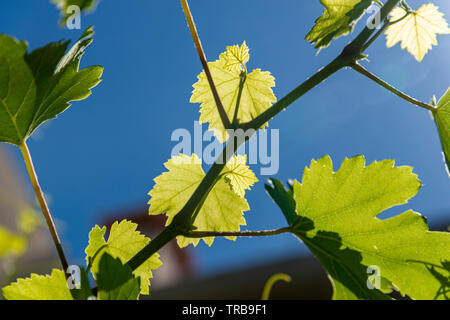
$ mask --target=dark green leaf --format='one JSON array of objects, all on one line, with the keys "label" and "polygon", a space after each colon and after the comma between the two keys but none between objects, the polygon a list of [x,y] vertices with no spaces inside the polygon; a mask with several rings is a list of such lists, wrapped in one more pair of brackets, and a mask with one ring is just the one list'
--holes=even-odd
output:
[{"label": "dark green leaf", "polygon": [[292,188],[286,190],[283,185],[278,179],[270,178],[268,184],[265,184],[265,188],[268,193],[273,200],[278,205],[285,216],[289,225],[291,225],[297,217],[295,210],[295,202],[293,198],[293,192]]},{"label": "dark green leaf", "polygon": [[25,54],[27,49],[25,42],[19,42],[9,36],[0,34],[0,141],[8,142],[13,144],[20,145],[28,138],[39,125],[63,112],[70,106],[70,102],[84,99],[91,94],[90,89],[99,83],[102,72],[102,67],[94,66],[79,70],[79,63],[86,47],[92,42],[93,28],[89,27],[68,52],[64,54],[69,42],[56,42],[35,50],[29,54]]},{"label": "dark green leaf", "polygon": [[446,92],[440,99],[437,105],[437,109],[434,113],[434,117],[436,122],[440,137],[447,169],[447,173],[448,173],[450,177],[449,167],[450,169],[450,88],[448,88]]},{"label": "dark green leaf", "polygon": [[[80,266],[79,267],[80,277],[80,281],[77,285],[80,287],[72,289],[70,291],[74,300],[89,300],[87,299],[93,296],[92,290],[91,292],[89,281],[88,274],[84,268]],[[75,277],[76,279],[76,275],[74,275]]]},{"label": "dark green leaf", "polygon": [[140,278],[133,275],[131,268],[127,265],[123,265],[119,258],[114,258],[106,252],[100,258],[98,272],[96,275],[98,290],[98,300],[136,300],[139,296],[141,290],[140,285]]}]

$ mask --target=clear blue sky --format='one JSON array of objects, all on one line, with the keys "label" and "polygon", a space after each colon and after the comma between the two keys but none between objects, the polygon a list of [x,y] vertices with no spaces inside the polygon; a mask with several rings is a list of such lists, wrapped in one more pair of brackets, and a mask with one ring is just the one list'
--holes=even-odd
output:
[{"label": "clear blue sky", "polygon": [[[76,103],[58,119],[47,123],[29,143],[43,188],[51,198],[51,208],[56,218],[64,223],[63,239],[72,259],[82,260],[90,228],[103,219],[106,213],[122,209],[145,206],[154,178],[161,173],[175,143],[170,141],[171,132],[178,127],[192,130],[194,120],[198,120],[198,105],[189,103],[192,86],[201,68],[178,1],[102,1],[94,13],[82,17],[82,28],[94,23],[96,32],[94,42],[83,58],[82,66],[97,64],[105,66],[103,81],[87,100]],[[368,162],[390,158],[396,159],[397,164],[413,166],[423,183],[422,191],[405,206],[392,209],[390,213],[398,213],[411,208],[425,215],[432,226],[450,221],[450,182],[445,172],[436,128],[427,111],[409,104],[351,70],[343,70],[307,94],[270,122],[270,127],[280,129],[280,170],[276,177],[282,180],[301,177],[304,168],[311,160],[330,154],[336,166],[346,157],[363,154]],[[191,7],[208,59],[213,60],[229,45],[246,41],[252,52],[248,67],[269,70],[276,78],[275,94],[280,98],[335,57],[352,36],[341,38],[318,54],[303,38],[322,11],[319,1],[273,0],[222,1],[192,0]],[[369,69],[416,98],[426,101],[434,94],[439,97],[448,88],[450,36],[438,36],[439,46],[434,48],[420,64],[398,46],[387,50],[383,36],[368,50],[370,63],[364,63]],[[297,255],[306,251],[295,238],[288,235],[261,239],[217,240],[211,249],[202,244],[195,250],[199,268],[208,274],[280,257]],[[28,41],[31,49],[62,39],[76,39],[82,32],[60,28],[57,23],[58,11],[47,1],[14,0],[0,2],[0,31]],[[267,196],[261,180],[247,196],[252,210],[246,214],[249,229],[258,230],[285,226],[285,221],[280,211]],[[441,11],[450,19],[450,2],[435,0]],[[22,170],[22,179],[29,186],[18,152],[10,145],[10,150]],[[409,2],[415,8],[427,1],[414,1]]]}]

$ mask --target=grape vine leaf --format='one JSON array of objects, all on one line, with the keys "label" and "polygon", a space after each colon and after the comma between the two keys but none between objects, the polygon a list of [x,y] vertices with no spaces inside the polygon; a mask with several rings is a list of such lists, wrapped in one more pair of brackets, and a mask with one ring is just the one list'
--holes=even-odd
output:
[{"label": "grape vine leaf", "polygon": [[64,272],[61,270],[53,269],[50,276],[49,274],[44,276],[35,274],[31,274],[30,278],[23,279],[21,278],[10,285],[3,288],[2,291],[3,296],[8,300],[73,300],[71,293],[67,284]]},{"label": "grape vine leaf", "polygon": [[[149,201],[150,206],[148,214],[155,215],[164,213],[168,216],[167,225],[171,223],[175,215],[181,210],[205,176],[200,160],[194,153],[191,157],[181,154],[178,156],[174,156],[164,164],[169,171],[163,173],[154,179],[155,185],[149,193],[151,197]],[[246,223],[242,212],[249,210],[248,202],[233,191],[222,176],[216,183],[204,201],[194,221],[193,225],[200,231],[236,231],[240,230],[240,225],[245,225]],[[187,238],[180,236],[176,238],[179,246],[184,247],[192,243],[195,246],[199,243],[200,239]],[[202,238],[206,244],[211,246],[215,237]],[[228,237],[228,239],[234,240],[236,237]]]},{"label": "grape vine leaf", "polygon": [[8,256],[19,256],[24,253],[27,246],[27,242],[25,237],[13,233],[0,225],[0,258]]},{"label": "grape vine leaf", "polygon": [[417,11],[412,11],[404,18],[406,11],[401,7],[394,8],[390,13],[390,21],[398,21],[388,26],[385,32],[387,42],[386,45],[389,48],[401,41],[401,48],[406,49],[420,63],[428,51],[432,49],[432,46],[437,44],[436,34],[449,34],[450,30],[447,23],[442,14],[434,4],[430,3],[422,5]]},{"label": "grape vine leaf", "polygon": [[83,100],[90,95],[91,89],[99,83],[103,68],[99,66],[91,66],[79,71],[79,63],[86,47],[92,42],[93,28],[89,27],[66,54],[64,54],[69,42],[56,42],[35,50],[28,54],[26,44],[4,34],[0,34],[0,141],[7,142],[17,145],[24,143],[37,127],[46,121],[54,118],[68,108],[71,101]]},{"label": "grape vine leaf", "polygon": [[[87,257],[87,265],[91,262],[92,266],[91,270],[95,278],[99,271],[99,261],[106,252],[114,258],[119,258],[124,264],[149,243],[150,239],[137,231],[137,224],[127,220],[122,220],[119,224],[116,220],[111,227],[107,242],[105,239],[106,227],[101,228],[97,225],[89,232],[89,244],[85,250]],[[132,273],[136,276],[140,277],[141,289],[141,294],[149,294],[149,287],[150,283],[149,279],[152,278],[152,270],[158,269],[162,264],[159,258],[159,254],[156,253]]]},{"label": "grape vine leaf", "polygon": [[304,38],[314,44],[314,47],[319,49],[327,47],[332,40],[353,31],[354,27],[365,11],[372,3],[372,0],[320,0],[321,4],[325,7],[323,14],[315,21],[315,25]]},{"label": "grape vine leaf", "polygon": [[246,163],[247,161],[247,155],[238,155],[233,157],[227,162],[225,171],[223,172],[225,179],[225,181],[229,183],[233,190],[241,197],[245,197],[245,190],[250,190],[251,188],[258,180],[253,172]]},{"label": "grape vine leaf", "polygon": [[[241,123],[250,121],[268,109],[277,100],[272,90],[275,85],[274,77],[267,71],[262,71],[259,69],[255,69],[247,75],[244,83],[240,100],[237,118]],[[227,69],[233,65],[233,60],[229,57],[233,56],[231,47],[228,47],[227,52],[222,53],[216,61],[208,63],[214,83],[217,89],[220,98],[229,119],[233,119],[236,107],[241,79],[241,72],[245,72],[235,68]],[[193,86],[194,89],[190,101],[192,103],[200,103],[200,123],[209,123],[209,130],[212,130],[220,142],[226,141],[229,137],[224,127],[218,111],[216,105],[214,98],[204,71],[198,75],[198,80]],[[240,53],[239,58],[248,61],[248,50],[241,49],[245,46],[245,41],[238,51],[244,51],[244,54]]]},{"label": "grape vine leaf", "polygon": [[98,294],[97,299],[100,300],[137,300],[141,291],[140,278],[134,276],[131,269],[128,265],[124,265],[119,258],[114,258],[106,252],[100,257],[98,273],[96,277],[97,281]]},{"label": "grape vine leaf", "polygon": [[241,46],[235,45],[231,46],[227,46],[225,54],[225,60],[226,62],[224,66],[225,70],[234,71],[240,72],[245,68],[245,64],[249,61],[250,56],[249,55],[249,49],[244,40]]},{"label": "grape vine leaf", "polygon": [[[334,173],[331,159],[327,156],[312,162],[309,168],[305,168],[302,183],[295,181],[293,197],[295,201],[297,217],[291,225],[295,234],[303,241],[322,263],[334,283],[334,299],[360,299],[387,298],[381,291],[367,288],[368,275],[367,270],[368,266],[379,268],[379,275],[389,282],[403,294],[415,299],[444,299],[444,295],[438,292],[443,284],[431,271],[430,266],[437,266],[449,278],[450,272],[445,271],[444,263],[450,259],[450,232],[429,232],[425,217],[410,210],[390,218],[382,220],[375,217],[388,208],[405,203],[418,192],[421,184],[411,167],[401,166],[395,168],[393,160],[385,160],[365,166],[365,157],[359,156],[344,160],[339,170]],[[279,189],[280,184],[273,187]]]},{"label": "grape vine leaf", "polygon": [[297,218],[295,201],[293,197],[293,186],[290,185],[290,189],[286,190],[281,182],[274,178],[270,178],[265,186],[266,191],[269,195],[280,208],[286,219],[289,225],[292,225],[296,218]]},{"label": "grape vine leaf", "polygon": [[450,177],[450,170],[449,172],[450,166],[450,86],[446,92],[439,100],[437,104],[437,109],[433,114],[438,130],[440,137],[447,169],[447,173],[448,173]]},{"label": "grape vine leaf", "polygon": [[51,0],[56,6],[60,11],[61,18],[60,23],[63,24],[67,21],[70,16],[74,13],[71,9],[70,7],[73,6],[77,6],[80,10],[80,12],[88,12],[94,10],[98,2],[98,0]]}]

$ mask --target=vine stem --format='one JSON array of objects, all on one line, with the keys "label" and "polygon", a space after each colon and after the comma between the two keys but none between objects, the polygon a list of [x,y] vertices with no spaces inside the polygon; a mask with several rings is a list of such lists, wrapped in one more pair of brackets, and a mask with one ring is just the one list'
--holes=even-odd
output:
[{"label": "vine stem", "polygon": [[183,10],[185,16],[196,48],[199,57],[204,70],[212,92],[219,114],[225,129],[231,128],[231,124],[227,114],[220,99],[209,68],[203,48],[196,28],[195,23],[188,4],[186,0],[181,0],[181,3]]},{"label": "vine stem", "polygon": [[68,263],[63,250],[61,242],[59,237],[51,214],[40,185],[38,179],[34,166],[31,155],[27,145],[25,141],[23,144],[19,146],[23,156],[26,166],[34,191],[47,224],[53,241],[59,256],[64,272],[68,269]]},{"label": "vine stem", "polygon": [[255,231],[229,231],[224,232],[216,231],[192,231],[184,234],[185,237],[192,238],[215,237],[252,237],[271,236],[291,232],[291,228],[289,227],[282,228],[273,230]]},{"label": "vine stem", "polygon": [[436,108],[433,106],[413,98],[402,92],[383,80],[379,78],[364,68],[359,63],[355,62],[351,67],[355,70],[383,87],[401,98],[413,104],[426,109],[430,111],[435,112]]},{"label": "vine stem", "polygon": [[376,34],[371,37],[364,45],[361,51],[363,52],[379,37],[387,28],[390,24],[388,19],[386,18],[384,22],[382,27],[378,30]]},{"label": "vine stem", "polygon": [[237,98],[236,103],[234,114],[232,122],[233,127],[238,127],[239,123],[238,114],[240,103],[244,85],[246,80],[247,73],[246,69],[245,71],[242,71],[240,75],[240,81],[238,90],[238,94]]}]

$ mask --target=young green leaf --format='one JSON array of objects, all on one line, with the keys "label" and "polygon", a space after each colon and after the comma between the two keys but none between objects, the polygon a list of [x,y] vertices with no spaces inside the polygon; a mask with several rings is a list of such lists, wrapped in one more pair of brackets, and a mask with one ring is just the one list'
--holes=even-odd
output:
[{"label": "young green leaf", "polygon": [[25,234],[29,234],[33,233],[36,229],[38,227],[43,225],[43,223],[41,219],[41,217],[38,212],[37,212],[32,208],[29,207],[22,210],[19,214],[17,218],[17,227],[19,231]]},{"label": "young green leaf", "polygon": [[241,46],[235,45],[231,46],[227,46],[225,54],[225,60],[226,62],[224,66],[225,69],[231,71],[235,71],[239,72],[245,70],[245,65],[249,60],[249,49],[244,40]]},{"label": "young green leaf", "polygon": [[24,253],[27,246],[26,238],[20,235],[15,234],[1,226],[0,227],[0,258],[7,256],[19,256]]},{"label": "young green leaf", "polygon": [[[149,194],[151,196],[149,214],[154,215],[165,213],[168,216],[167,225],[169,225],[177,213],[181,210],[205,176],[200,160],[194,153],[191,157],[181,154],[178,156],[174,156],[164,164],[169,171],[162,174],[153,180],[156,184]],[[215,185],[207,196],[198,212],[193,224],[199,231],[240,231],[240,225],[245,225],[246,223],[242,212],[250,209],[246,200],[238,195],[230,187],[223,177],[217,180]],[[185,238],[180,236],[177,240],[180,247],[185,247],[191,243],[195,246],[199,243],[200,239]],[[214,240],[214,237],[202,238],[206,244],[211,246]],[[228,239],[234,240],[235,236]]]},{"label": "young green leaf", "polygon": [[442,146],[444,153],[445,160],[447,168],[447,172],[450,177],[450,170],[449,172],[450,166],[450,88],[448,88],[446,92],[440,99],[437,104],[437,109],[434,114],[434,118],[436,122],[441,141]]},{"label": "young green leaf", "polygon": [[[113,257],[119,258],[124,264],[149,243],[150,239],[143,235],[138,230],[136,232],[137,224],[123,219],[120,223],[114,222],[109,233],[108,240],[105,240],[106,227],[101,228],[97,225],[93,228],[89,234],[89,244],[85,251],[87,256],[87,264],[92,264],[91,270],[95,278],[99,271],[99,262],[104,254],[107,253]],[[155,253],[154,255],[133,272],[135,276],[140,277],[141,289],[141,294],[149,294],[149,287],[150,283],[149,279],[153,277],[152,270],[158,269],[162,264],[159,258],[159,254]]]},{"label": "young green leaf", "polygon": [[442,13],[438,11],[438,7],[431,3],[422,5],[417,11],[410,12],[406,18],[402,19],[407,12],[401,7],[395,7],[390,13],[390,21],[399,21],[390,25],[385,32],[387,41],[386,46],[389,48],[401,41],[401,48],[404,49],[406,48],[410,54],[414,56],[417,61],[421,62],[426,53],[431,50],[433,45],[437,45],[436,34],[449,34],[450,30],[446,21],[443,17]]},{"label": "young green leaf", "polygon": [[106,252],[100,257],[98,273],[96,277],[97,281],[98,296],[97,300],[137,300],[141,291],[140,278],[134,276],[131,269],[128,265],[124,265],[119,258],[114,258]]},{"label": "young green leaf", "polygon": [[328,46],[332,40],[353,31],[354,27],[365,11],[372,3],[372,0],[320,0],[321,4],[326,7],[322,15],[322,16],[317,19],[313,27],[306,36],[306,40],[310,41],[315,47],[320,49]]},{"label": "young green leaf", "polygon": [[65,55],[64,53],[67,48],[68,42],[56,42],[35,50],[29,54],[26,54],[26,45],[6,35],[0,34],[0,141],[7,142],[21,146],[39,125],[63,112],[70,106],[70,102],[84,99],[91,94],[90,89],[94,87],[99,83],[102,72],[102,67],[94,66],[79,70],[79,63],[85,49],[92,41],[93,30],[91,26]]},{"label": "young green leaf", "polygon": [[[233,119],[236,107],[241,79],[240,75],[242,71],[238,68],[231,66],[237,66],[236,62],[241,60],[243,66],[248,59],[248,49],[244,42],[238,50],[234,47],[228,47],[226,52],[222,53],[217,61],[208,63],[214,83],[217,89],[218,93],[229,119]],[[259,69],[255,69],[247,75],[244,83],[238,109],[237,118],[241,123],[250,121],[268,109],[277,100],[271,88],[275,86],[274,77],[267,71],[262,71]],[[193,85],[194,89],[190,101],[192,103],[200,103],[200,123],[209,123],[209,130],[213,130],[215,135],[221,143],[228,139],[228,135],[224,127],[211,90],[204,71],[198,75],[198,81]],[[237,50],[237,57],[231,53]]]},{"label": "young green leaf", "polygon": [[67,284],[64,272],[61,270],[53,269],[51,275],[47,275],[43,276],[35,274],[31,274],[30,278],[20,279],[10,285],[3,288],[2,291],[3,296],[8,300],[73,300],[71,293]]},{"label": "young green leaf", "polygon": [[[411,167],[395,167],[393,159],[375,162],[365,167],[365,157],[359,156],[344,160],[339,170],[334,173],[331,158],[327,156],[316,161],[312,161],[310,168],[305,169],[302,183],[294,182],[294,197],[296,204],[297,220],[291,225],[296,235],[305,243],[321,262],[334,282],[334,299],[358,299],[387,298],[378,290],[369,288],[367,281],[371,279],[369,271],[378,270],[375,276],[379,276],[390,282],[402,293],[416,299],[441,299],[446,298],[440,291],[442,284],[431,270],[431,266],[437,266],[448,278],[450,274],[443,266],[450,258],[450,234],[445,232],[430,232],[423,216],[410,210],[390,218],[382,220],[375,217],[381,212],[391,207],[405,203],[418,192],[421,184]],[[383,291],[387,288],[380,287]]]},{"label": "young green leaf", "polygon": [[228,182],[232,188],[240,197],[244,197],[246,189],[250,190],[253,185],[258,181],[253,171],[246,165],[247,159],[247,155],[238,155],[233,157],[227,162],[226,167],[223,173],[226,182]]}]

